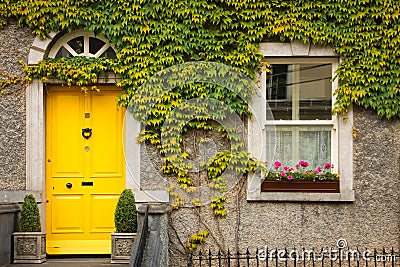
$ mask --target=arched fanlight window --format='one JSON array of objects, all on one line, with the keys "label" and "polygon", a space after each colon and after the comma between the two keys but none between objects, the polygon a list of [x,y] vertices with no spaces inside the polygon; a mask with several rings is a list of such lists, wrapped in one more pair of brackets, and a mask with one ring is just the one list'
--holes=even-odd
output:
[{"label": "arched fanlight window", "polygon": [[49,52],[48,57],[53,58],[75,57],[79,56],[92,57],[96,58],[103,57],[114,59],[116,58],[116,54],[114,49],[107,39],[99,35],[94,36],[94,33],[78,30],[65,35],[58,40],[53,46]]}]

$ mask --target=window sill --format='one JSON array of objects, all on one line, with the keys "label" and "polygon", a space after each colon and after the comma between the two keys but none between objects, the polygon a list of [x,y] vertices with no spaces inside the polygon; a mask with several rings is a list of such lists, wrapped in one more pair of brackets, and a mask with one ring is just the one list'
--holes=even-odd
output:
[{"label": "window sill", "polygon": [[343,191],[339,193],[317,193],[295,192],[260,192],[262,191],[254,192],[247,192],[247,201],[278,201],[297,202],[303,201],[308,202],[306,201],[337,202],[354,202],[355,198],[354,190],[349,190],[347,191]]}]

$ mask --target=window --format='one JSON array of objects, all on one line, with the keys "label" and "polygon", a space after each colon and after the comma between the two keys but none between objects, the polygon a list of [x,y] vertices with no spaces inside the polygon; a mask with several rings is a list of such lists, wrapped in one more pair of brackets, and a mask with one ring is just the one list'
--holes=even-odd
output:
[{"label": "window", "polygon": [[101,57],[105,57],[114,59],[116,58],[116,54],[112,46],[107,39],[101,36],[95,36],[92,32],[80,31],[78,30],[62,37],[61,37],[51,49],[49,53],[49,57],[53,58],[74,57],[81,56],[98,58]]},{"label": "window", "polygon": [[266,61],[270,64],[270,72],[264,71],[259,77],[260,90],[252,100],[251,106],[255,115],[255,119],[249,120],[249,139],[248,144],[251,155],[269,162],[280,161],[285,165],[293,166],[301,160],[309,162],[311,167],[322,166],[326,163],[333,163],[335,167],[334,171],[340,174],[340,193],[272,192],[261,192],[261,182],[264,178],[256,173],[249,175],[248,181],[247,200],[252,201],[354,201],[354,192],[352,188],[352,110],[344,119],[332,114],[332,109],[334,102],[334,92],[337,87],[337,80],[333,79],[340,59],[331,49],[304,44],[300,42],[290,43],[264,43],[260,45]]},{"label": "window", "polygon": [[332,130],[334,125],[332,115],[332,85],[333,67],[337,66],[338,58],[305,59],[267,58],[266,60],[271,64],[270,72],[263,76],[266,90],[267,112],[272,112],[272,117],[265,123],[274,125],[274,131],[267,131],[266,139],[267,158],[271,160],[277,160],[288,166],[293,166],[301,160],[307,161],[314,168],[336,160],[331,157],[332,151]]},{"label": "window", "polygon": [[[78,57],[101,58],[105,58],[116,59],[116,53],[113,46],[105,37],[100,35],[96,35],[92,32],[81,30],[76,30],[60,37],[60,38],[56,40],[54,44],[49,51],[48,56],[50,58],[67,58]],[[120,80],[120,74],[109,72],[106,73],[102,73],[98,76],[97,83],[114,83]],[[56,81],[50,81],[54,83],[58,81]]]}]

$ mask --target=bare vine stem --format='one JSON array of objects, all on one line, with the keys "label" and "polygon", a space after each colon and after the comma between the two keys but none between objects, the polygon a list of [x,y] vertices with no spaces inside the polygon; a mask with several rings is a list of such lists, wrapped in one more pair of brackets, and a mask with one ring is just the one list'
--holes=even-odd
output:
[{"label": "bare vine stem", "polygon": [[173,223],[171,214],[169,214],[168,219],[170,228],[174,231],[176,237],[177,237],[179,244],[183,247],[184,251],[180,250],[178,247],[176,248],[178,252],[182,254],[184,256],[186,255],[186,251],[185,253],[186,248],[185,245],[180,238],[178,233]]},{"label": "bare vine stem", "polygon": [[239,181],[237,185],[236,202],[236,222],[235,241],[235,247],[236,251],[239,251],[239,239],[241,216],[241,212],[240,207],[241,209],[240,202],[240,197],[243,187],[245,183],[245,178],[243,178],[247,176],[243,176]]},{"label": "bare vine stem", "polygon": [[221,251],[224,251],[225,246],[224,242],[222,245],[220,244],[218,239],[214,234],[213,232],[207,224],[201,219],[200,208],[201,207],[199,207],[194,210],[198,213],[198,216],[200,224],[204,226],[208,231],[211,236],[215,242],[215,243]]}]

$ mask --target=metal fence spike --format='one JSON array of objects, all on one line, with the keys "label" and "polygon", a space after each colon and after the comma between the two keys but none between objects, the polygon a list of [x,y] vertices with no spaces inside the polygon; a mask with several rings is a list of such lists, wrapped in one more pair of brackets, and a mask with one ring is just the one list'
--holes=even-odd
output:
[{"label": "metal fence spike", "polygon": [[[275,249],[269,250],[267,246],[263,249],[256,248],[254,254],[250,253],[251,249],[247,247],[245,251],[236,250],[233,254],[229,248],[226,253],[220,249],[216,253],[210,248],[206,251],[199,249],[199,253],[189,252],[187,259],[187,267],[208,266],[231,266],[231,261],[234,263],[232,266],[243,266],[290,267],[353,267],[395,267],[399,265],[395,264],[400,260],[400,251],[395,251],[394,246],[389,249],[384,247],[380,249],[375,248],[370,250],[366,247],[364,251],[360,251],[360,247],[356,247],[356,250],[348,250],[344,249],[340,250],[329,248],[323,248],[319,251],[314,248],[306,251],[304,247],[299,251],[295,249],[289,252],[287,247],[282,250]],[[337,251],[332,254],[327,252],[330,251]],[[308,255],[310,258],[303,258]],[[297,261],[302,264],[297,265]]]}]

